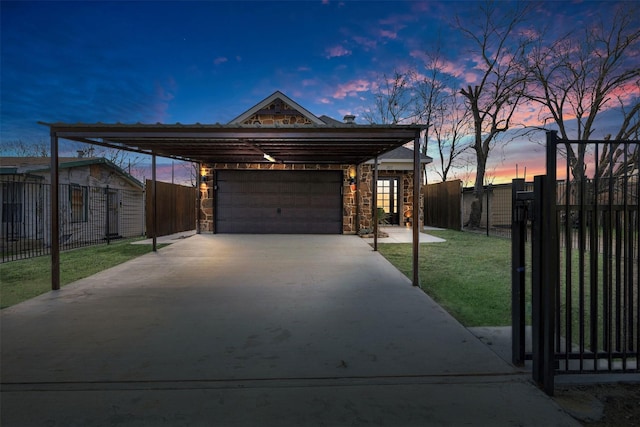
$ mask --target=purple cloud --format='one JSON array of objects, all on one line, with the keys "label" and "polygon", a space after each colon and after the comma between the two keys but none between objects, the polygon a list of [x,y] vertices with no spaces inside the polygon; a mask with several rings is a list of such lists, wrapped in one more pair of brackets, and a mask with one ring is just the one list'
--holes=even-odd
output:
[{"label": "purple cloud", "polygon": [[330,48],[326,49],[326,58],[331,59],[329,58],[347,56],[351,54],[352,52],[351,50],[347,49],[340,45],[337,45]]}]

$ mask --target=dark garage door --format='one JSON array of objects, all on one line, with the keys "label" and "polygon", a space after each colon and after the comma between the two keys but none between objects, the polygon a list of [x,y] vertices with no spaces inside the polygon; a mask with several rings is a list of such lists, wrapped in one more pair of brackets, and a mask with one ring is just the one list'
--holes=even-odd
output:
[{"label": "dark garage door", "polygon": [[342,171],[259,171],[243,170],[241,171],[217,171],[216,214],[216,233],[293,234],[342,234]]}]

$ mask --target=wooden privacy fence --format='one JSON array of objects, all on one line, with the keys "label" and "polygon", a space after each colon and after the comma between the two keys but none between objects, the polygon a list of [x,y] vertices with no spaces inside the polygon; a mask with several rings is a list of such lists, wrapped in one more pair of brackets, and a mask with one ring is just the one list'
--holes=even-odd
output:
[{"label": "wooden privacy fence", "polygon": [[[156,181],[157,199],[157,237],[195,229],[196,227],[196,188],[190,187]],[[153,190],[153,182],[150,180],[146,180],[146,231],[147,237],[153,237],[153,203],[154,199]]]},{"label": "wooden privacy fence", "polygon": [[461,180],[454,180],[435,184],[431,184],[423,187],[425,220],[425,225],[456,230],[462,230],[461,215]]}]

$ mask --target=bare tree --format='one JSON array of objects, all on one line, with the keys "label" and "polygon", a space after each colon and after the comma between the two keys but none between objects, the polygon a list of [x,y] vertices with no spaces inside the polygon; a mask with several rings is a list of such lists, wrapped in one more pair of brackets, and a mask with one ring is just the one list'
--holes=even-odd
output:
[{"label": "bare tree", "polygon": [[[427,139],[435,140],[437,144],[440,170],[437,172],[443,181],[447,179],[448,173],[455,164],[458,157],[467,147],[461,143],[464,127],[469,123],[467,111],[455,90],[452,77],[445,72],[440,49],[436,48],[433,52],[425,53],[426,60],[420,69],[411,69],[403,73],[396,71],[393,78],[384,77],[375,96],[374,107],[365,117],[370,123],[417,123],[424,124],[427,131]],[[422,155],[427,155],[427,141],[420,148]]]},{"label": "bare tree", "polygon": [[462,155],[471,147],[463,140],[469,130],[472,126],[470,110],[465,105],[459,93],[455,92],[451,92],[443,100],[439,107],[433,111],[433,126],[430,133],[430,138],[436,142],[437,152],[439,159],[437,174],[444,183],[450,177],[451,170],[460,166],[459,161]]},{"label": "bare tree", "polygon": [[7,144],[1,144],[2,148],[0,150],[3,154],[11,154],[20,157],[50,157],[50,145],[43,141],[28,143],[20,139],[12,141]]},{"label": "bare tree", "polygon": [[421,149],[422,154],[427,155],[427,140],[434,140],[436,144],[438,159],[436,172],[442,181],[446,181],[451,168],[456,166],[456,161],[468,146],[463,145],[461,140],[464,135],[464,130],[468,130],[469,118],[468,110],[453,87],[455,86],[452,76],[445,71],[443,58],[441,54],[440,44],[439,42],[433,53],[427,52],[425,56],[426,60],[423,66],[425,71],[424,76],[417,72],[412,72],[416,95],[414,117],[420,123],[425,124],[427,131],[427,137]]},{"label": "bare tree", "polygon": [[[637,18],[640,8],[626,3],[624,7],[620,6],[614,12],[611,22],[607,23],[600,21],[594,25],[586,26],[583,31],[572,31],[547,46],[542,43],[533,49],[528,59],[532,82],[526,95],[529,99],[542,105],[541,118],[544,123],[555,123],[562,139],[590,140],[596,131],[597,118],[606,110],[618,110],[621,120],[611,144],[604,145],[600,158],[601,171],[593,171],[595,175],[601,175],[605,169],[613,173],[609,159],[623,160],[632,165],[637,163],[637,149],[625,155],[620,141],[638,137],[640,126],[640,66],[640,29]],[[574,181],[585,178],[587,170],[585,159],[588,145],[582,144],[576,146],[566,143],[565,148]],[[620,173],[629,167],[623,165],[615,170]],[[610,139],[612,135],[602,135],[601,138]]]},{"label": "bare tree", "polygon": [[78,156],[87,158],[100,157],[104,158],[128,173],[133,175],[137,168],[144,160],[144,156],[140,154],[120,149],[101,147],[89,144],[81,144],[75,148]]},{"label": "bare tree", "polygon": [[476,156],[476,175],[474,187],[474,199],[472,203],[470,216],[467,225],[473,227],[479,226],[481,219],[485,176],[488,158],[498,135],[509,130],[513,116],[521,102],[526,83],[526,68],[522,66],[522,58],[531,40],[524,33],[518,34],[518,28],[524,21],[531,7],[531,3],[517,3],[512,10],[507,10],[507,4],[487,2],[479,5],[478,24],[464,22],[458,17],[457,28],[472,41],[473,47],[470,55],[479,57],[478,68],[481,72],[477,83],[464,88],[459,91],[466,99],[466,103],[472,114],[474,126],[474,138],[472,146]]},{"label": "bare tree", "polygon": [[[424,65],[425,72],[424,76],[414,70],[411,74],[416,92],[414,103],[414,116],[419,123],[425,124],[428,134],[437,114],[441,116],[445,107],[445,97],[448,92],[446,84],[446,75],[442,70],[442,60],[439,43],[433,54],[426,52],[427,59]],[[426,141],[421,150],[424,155],[428,154]]]},{"label": "bare tree", "polygon": [[200,172],[199,164],[195,162],[180,161],[180,166],[184,172],[188,175],[190,186],[195,187],[197,186],[198,176]]},{"label": "bare tree", "polygon": [[414,100],[410,88],[410,73],[402,73],[396,70],[391,78],[386,75],[384,75],[376,93],[374,93],[374,97],[373,108],[363,114],[363,118],[372,124],[397,124],[405,119],[411,110]]}]

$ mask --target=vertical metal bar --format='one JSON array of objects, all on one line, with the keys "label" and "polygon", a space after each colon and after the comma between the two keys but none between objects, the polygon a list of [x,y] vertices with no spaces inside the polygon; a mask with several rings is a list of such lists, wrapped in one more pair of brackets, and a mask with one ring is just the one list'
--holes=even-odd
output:
[{"label": "vertical metal bar", "polygon": [[486,236],[488,237],[490,234],[490,228],[489,230],[490,224],[490,199],[489,194],[490,190],[490,186],[486,186],[485,192],[486,194]]},{"label": "vertical metal bar", "polygon": [[[636,272],[635,277],[630,279],[631,283],[635,278],[635,286],[630,286],[630,300],[633,307],[634,299],[633,290],[636,294],[635,298],[639,300],[635,305],[635,316],[636,322],[634,326],[633,320],[634,314],[632,308],[630,319],[630,336],[633,337],[633,327],[635,326],[636,335],[635,338],[635,354],[636,360],[640,359],[640,288],[640,273],[640,200],[640,172],[636,172],[635,201],[635,206],[634,229],[636,239],[636,249],[633,261],[636,263]],[[635,159],[635,171],[640,171],[640,159],[638,156],[638,151],[640,147],[636,146]],[[633,350],[633,338],[631,338],[631,347]]]},{"label": "vertical metal bar", "polygon": [[[572,301],[572,289],[573,285],[572,276],[572,251],[573,241],[572,237],[573,221],[571,204],[571,195],[572,187],[570,181],[570,172],[569,163],[567,160],[565,169],[566,176],[564,192],[565,216],[564,226],[565,230],[564,236],[565,280],[565,346],[564,350],[565,356],[565,370],[569,368],[570,355],[572,351],[573,340],[572,333],[572,314],[573,310]],[[562,307],[562,303],[558,306]]]},{"label": "vertical metal bar", "polygon": [[110,211],[109,213],[110,205],[110,201],[109,186],[107,185],[104,192],[106,200],[105,199],[106,211],[106,222],[105,231],[107,243],[109,246],[110,242]]},{"label": "vertical metal bar", "polygon": [[586,178],[582,177],[579,183],[579,213],[579,233],[578,237],[579,255],[579,276],[578,280],[579,290],[579,311],[578,315],[579,327],[579,368],[581,372],[584,368],[585,334],[585,262],[587,221],[586,210]]},{"label": "vertical metal bar", "polygon": [[544,370],[543,389],[549,395],[553,395],[554,389],[555,359],[554,339],[556,330],[555,326],[556,304],[559,274],[559,254],[557,224],[557,211],[556,207],[557,201],[557,160],[556,156],[557,144],[557,136],[555,132],[547,132],[546,163],[547,174],[545,182],[545,192],[543,200],[542,218],[544,225],[543,242],[544,260],[543,281],[544,285],[543,290],[544,342]]},{"label": "vertical metal bar", "polygon": [[[603,210],[603,299],[602,303],[603,313],[603,349],[608,353],[607,358],[609,362],[608,367],[610,370],[611,354],[611,342],[612,298],[612,281],[613,273],[612,269],[613,247],[613,239],[612,230],[613,226],[612,215],[612,199],[613,195],[612,186],[612,176],[611,172],[613,165],[609,162],[609,174],[607,178],[607,203]],[[608,162],[612,160],[612,154],[610,149]]]},{"label": "vertical metal bar", "polygon": [[[597,355],[599,346],[598,331],[598,263],[600,245],[599,230],[599,207],[598,203],[599,195],[598,196],[599,183],[598,174],[595,173],[591,188],[592,194],[592,222],[590,226],[590,307],[589,315],[590,329],[590,351]],[[595,170],[597,171],[598,166],[599,148],[597,144],[595,146]],[[594,370],[598,369],[597,358],[594,356]]]},{"label": "vertical metal bar", "polygon": [[[610,188],[613,190],[609,192],[610,204],[610,210],[615,206],[613,222],[615,225],[615,230],[611,233],[614,237],[615,249],[613,250],[614,260],[613,273],[614,271],[615,295],[614,309],[615,313],[614,330],[615,330],[614,351],[620,351],[622,340],[621,332],[622,328],[622,287],[624,284],[622,277],[622,259],[627,260],[627,258],[623,258],[622,245],[623,238],[621,217],[624,217],[624,202],[620,202],[616,196],[620,193],[620,182],[617,178],[613,183],[613,172],[610,168],[609,173],[612,182]],[[621,177],[624,181],[626,178],[626,169],[625,174]],[[609,158],[613,159],[613,152]],[[610,365],[609,369],[613,369]],[[613,163],[610,167],[613,168]]]},{"label": "vertical metal bar", "polygon": [[[615,351],[621,351],[622,335],[621,337],[622,327],[622,316],[623,312],[622,299],[623,287],[625,283],[623,275],[623,271],[622,262],[628,262],[626,251],[624,251],[623,240],[625,236],[623,232],[624,216],[624,210],[617,207],[615,213],[615,291],[615,301],[614,305],[615,309]],[[620,180],[616,184],[617,194],[620,194]],[[618,200],[617,204],[618,207],[621,204]]]},{"label": "vertical metal bar", "polygon": [[412,282],[413,286],[420,286],[419,271],[419,244],[421,223],[420,220],[420,196],[421,190],[420,185],[421,181],[420,160],[420,131],[416,131],[414,142],[414,156],[413,161],[414,165],[413,178],[413,208],[412,206],[413,214],[413,238],[412,236],[413,249],[412,253],[413,257],[412,263],[413,277]]},{"label": "vertical metal bar", "polygon": [[202,196],[201,192],[202,178],[202,165],[199,161],[197,164],[196,183],[196,226],[196,234],[201,234],[201,210]]},{"label": "vertical metal bar", "polygon": [[157,250],[157,192],[156,169],[156,155],[152,153],[152,233],[153,251],[156,252]]},{"label": "vertical metal bar", "polygon": [[[635,305],[635,320],[636,318],[635,329],[636,333],[635,340],[635,354],[636,360],[640,359],[640,288],[640,273],[640,199],[640,172],[636,172],[635,201],[635,213],[634,228],[636,239],[636,250],[634,258],[634,262],[636,263],[635,286],[630,286],[630,300],[633,306],[634,298],[633,291],[635,290],[637,302]],[[637,153],[640,148],[636,144],[635,161],[635,171],[640,171],[640,158]],[[633,310],[632,308],[630,319],[630,335],[633,336]],[[634,277],[630,280],[633,281]]]},{"label": "vertical metal bar", "polygon": [[360,201],[361,189],[360,185],[361,177],[361,165],[355,165],[356,169],[356,178],[355,176],[356,190],[354,195],[354,199],[356,214],[356,221],[354,229],[357,235],[360,231],[361,221],[361,199]]},{"label": "vertical metal bar", "polygon": [[519,217],[520,213],[517,206],[517,193],[524,190],[524,179],[514,179],[512,182],[512,221],[511,230],[512,238],[511,247],[512,263],[511,267],[512,287],[512,298],[511,302],[512,310],[512,364],[519,366],[523,365],[525,357],[525,282],[526,275],[525,268],[525,247],[527,223],[527,217]]},{"label": "vertical metal bar", "polygon": [[51,251],[51,282],[52,290],[60,290],[60,243],[59,216],[59,182],[58,151],[58,139],[57,134],[51,132],[51,161],[50,165],[51,183],[50,210],[51,223],[50,227]]},{"label": "vertical metal bar", "polygon": [[623,304],[623,312],[621,321],[622,335],[622,369],[627,370],[628,333],[628,318],[633,305],[629,299],[629,291],[631,287],[630,279],[632,276],[633,266],[633,252],[632,243],[633,227],[630,220],[630,216],[628,200],[629,181],[628,168],[627,170],[629,144],[625,142],[623,160],[625,166],[623,180],[623,210],[624,246],[623,295],[622,306]]},{"label": "vertical metal bar", "polygon": [[542,297],[543,279],[542,274],[544,267],[542,253],[543,253],[542,238],[544,231],[542,217],[542,201],[544,197],[544,176],[535,176],[534,181],[533,221],[532,228],[532,361],[533,365],[532,374],[533,379],[539,386],[543,386],[544,376],[544,343],[543,335],[544,329],[543,304]]},{"label": "vertical metal bar", "polygon": [[378,215],[377,196],[378,174],[378,159],[377,155],[374,159],[374,173],[372,187],[372,205],[374,240],[374,251],[378,251]]}]

